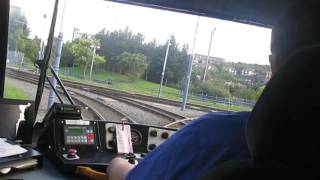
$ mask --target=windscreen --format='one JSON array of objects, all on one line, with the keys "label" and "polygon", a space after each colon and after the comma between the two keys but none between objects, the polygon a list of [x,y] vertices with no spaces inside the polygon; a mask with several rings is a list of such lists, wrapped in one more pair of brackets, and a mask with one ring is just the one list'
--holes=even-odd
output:
[{"label": "windscreen", "polygon": [[[84,119],[97,119],[113,121],[121,121],[162,126],[178,121],[183,121],[178,126],[183,125],[209,112],[224,111],[250,111],[253,107],[271,76],[271,71],[268,59],[270,42],[271,30],[255,26],[193,15],[99,0],[69,0],[60,2],[56,32],[51,55],[50,64],[62,80],[75,102],[82,107]],[[39,69],[34,63],[42,57],[45,50],[54,1],[50,0],[37,1],[11,0],[9,36],[5,97],[21,99],[34,99]],[[38,121],[45,114],[52,103],[60,101],[47,83],[40,107]],[[61,97],[63,102],[68,103],[65,97]],[[58,94],[61,89],[57,86]],[[50,80],[51,73],[47,73]],[[53,87],[57,83],[52,81]]]}]

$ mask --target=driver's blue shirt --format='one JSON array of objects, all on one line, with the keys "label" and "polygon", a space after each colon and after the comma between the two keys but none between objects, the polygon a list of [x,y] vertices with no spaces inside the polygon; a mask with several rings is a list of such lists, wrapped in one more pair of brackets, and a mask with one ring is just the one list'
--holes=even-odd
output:
[{"label": "driver's blue shirt", "polygon": [[249,112],[236,112],[232,113],[228,112],[212,112],[201,117],[178,131],[170,138],[152,152],[132,170],[129,173],[126,178],[128,180],[149,180],[182,179],[195,179],[200,175],[204,173],[211,168],[225,161],[234,160],[249,159],[249,154],[247,144],[245,138],[245,129],[246,119],[248,118]]}]

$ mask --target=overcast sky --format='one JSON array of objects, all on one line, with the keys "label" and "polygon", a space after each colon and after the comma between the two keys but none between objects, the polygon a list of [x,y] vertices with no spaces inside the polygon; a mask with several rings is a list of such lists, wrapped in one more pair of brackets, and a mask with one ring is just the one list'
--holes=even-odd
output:
[{"label": "overcast sky", "polygon": [[[74,27],[78,27],[82,33],[94,34],[98,32],[103,28],[110,30],[115,30],[122,29],[128,26],[133,32],[142,32],[145,36],[147,42],[156,39],[158,43],[165,43],[171,33],[176,37],[179,44],[189,44],[191,48],[194,35],[197,16],[136,6],[122,4],[99,0],[67,0],[62,30],[64,37],[64,41],[71,40]],[[213,40],[212,48],[210,55],[224,58],[228,61],[262,64],[268,64],[268,56],[270,53],[270,42],[271,30],[264,28],[206,17],[201,17],[197,37],[197,41],[195,47],[195,53],[207,55],[210,38],[210,34],[213,28],[217,28]],[[26,16],[31,32],[32,36],[37,35],[43,38],[47,38],[48,30],[50,24],[54,0],[11,0],[11,4],[21,7]],[[61,19],[64,4],[64,0],[60,0],[59,16],[56,31],[56,33],[60,31]],[[48,18],[43,18],[45,13]]]}]

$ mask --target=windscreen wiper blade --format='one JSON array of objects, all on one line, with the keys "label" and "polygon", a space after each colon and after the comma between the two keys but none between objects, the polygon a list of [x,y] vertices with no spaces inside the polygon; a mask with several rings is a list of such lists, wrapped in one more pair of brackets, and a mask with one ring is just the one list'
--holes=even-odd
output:
[{"label": "windscreen wiper blade", "polygon": [[58,8],[59,0],[55,0],[55,4],[54,8],[53,13],[50,30],[49,32],[48,41],[45,51],[44,57],[43,60],[43,65],[41,69],[38,85],[35,101],[35,107],[34,118],[36,118],[41,100],[44,88],[45,87],[46,75],[49,64],[49,62],[51,54],[52,47],[54,36],[54,31],[56,23],[57,17]]}]

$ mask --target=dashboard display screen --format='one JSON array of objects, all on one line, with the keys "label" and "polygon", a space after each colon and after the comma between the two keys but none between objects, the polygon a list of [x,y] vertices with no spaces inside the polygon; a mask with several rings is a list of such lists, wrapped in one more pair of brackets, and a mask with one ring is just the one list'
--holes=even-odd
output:
[{"label": "dashboard display screen", "polygon": [[81,126],[65,125],[64,128],[64,139],[65,145],[94,145],[95,143],[95,138],[93,126]]}]

